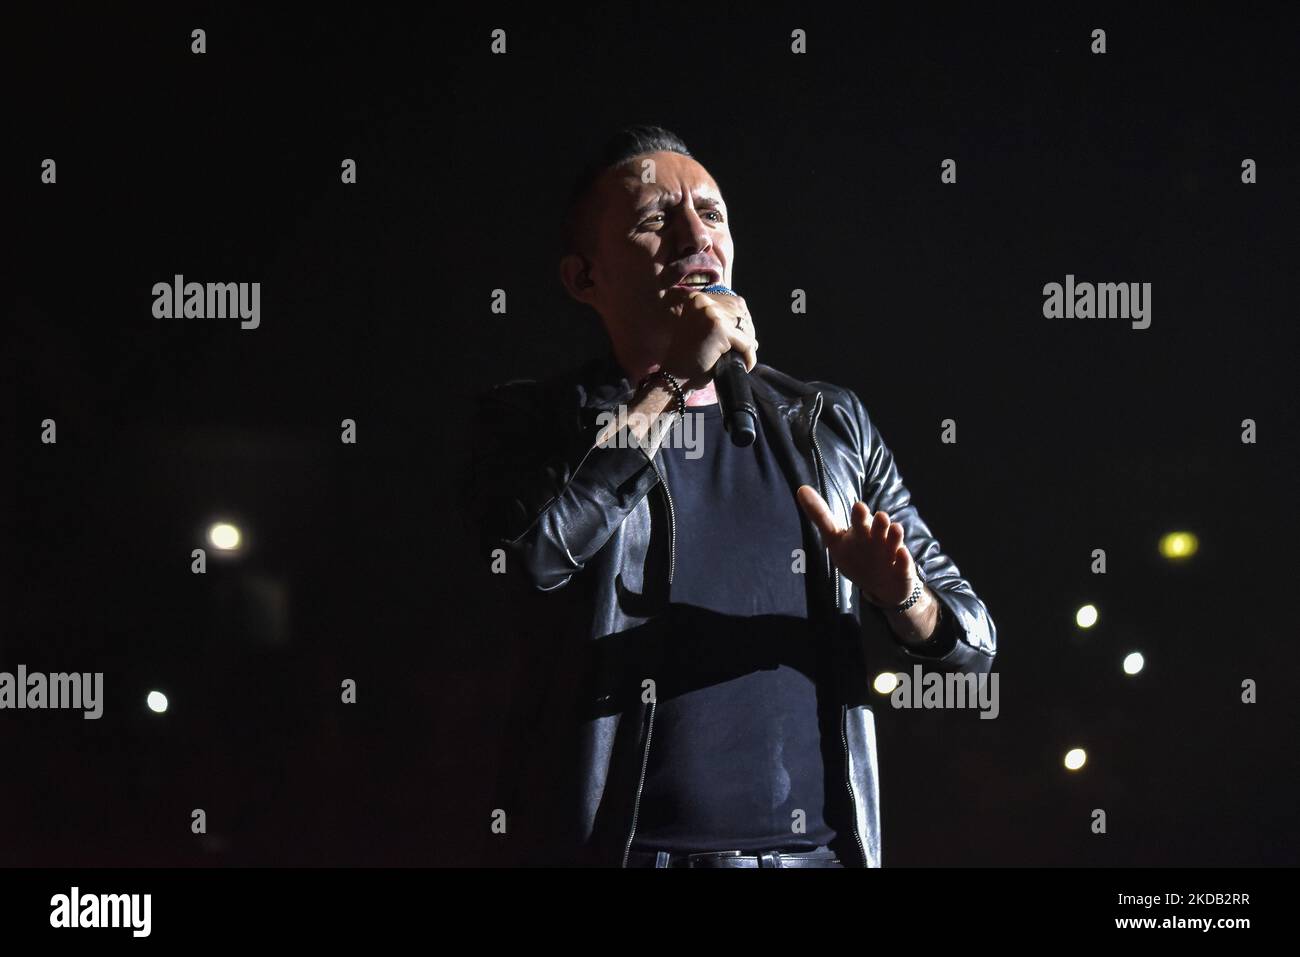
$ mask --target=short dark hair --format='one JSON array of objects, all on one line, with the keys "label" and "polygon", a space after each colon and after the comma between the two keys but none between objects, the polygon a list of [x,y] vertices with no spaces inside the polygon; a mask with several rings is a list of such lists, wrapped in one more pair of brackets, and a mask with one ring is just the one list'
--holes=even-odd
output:
[{"label": "short dark hair", "polygon": [[561,238],[564,253],[581,252],[588,236],[591,191],[596,182],[605,171],[639,155],[655,152],[675,152],[691,158],[691,152],[681,138],[674,133],[657,125],[638,124],[622,128],[605,141],[593,160],[586,165],[575,180],[566,205]]}]

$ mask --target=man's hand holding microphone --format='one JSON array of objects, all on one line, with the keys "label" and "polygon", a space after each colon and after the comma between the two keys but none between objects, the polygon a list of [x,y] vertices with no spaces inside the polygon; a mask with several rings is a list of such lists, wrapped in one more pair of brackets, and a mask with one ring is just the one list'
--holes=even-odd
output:
[{"label": "man's hand holding microphone", "polygon": [[660,298],[675,318],[670,343],[659,366],[652,369],[628,411],[628,429],[638,441],[645,443],[647,434],[651,436],[647,449],[652,456],[672,423],[666,412],[684,411],[677,392],[657,371],[671,376],[679,384],[683,403],[690,393],[708,389],[714,384],[714,372],[723,356],[732,354],[742,360],[745,375],[756,365],[758,345],[752,319],[743,298],[733,294],[709,293],[681,284],[662,290]]}]

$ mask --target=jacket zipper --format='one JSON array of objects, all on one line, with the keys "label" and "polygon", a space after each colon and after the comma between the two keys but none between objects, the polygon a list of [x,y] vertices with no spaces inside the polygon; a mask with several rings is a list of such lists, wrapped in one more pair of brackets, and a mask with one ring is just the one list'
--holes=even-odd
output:
[{"label": "jacket zipper", "polygon": [[639,806],[644,784],[648,761],[648,757],[654,720],[655,706],[656,702],[652,699],[649,705],[649,716],[647,725],[645,746],[633,811],[631,827],[626,841],[622,863],[621,867],[626,868],[636,828],[639,811]]},{"label": "jacket zipper", "polygon": [[851,802],[850,807],[854,834],[864,867],[868,866],[865,851],[857,826],[857,805],[850,773],[849,751],[847,741],[847,704],[841,704],[842,714],[841,728],[845,767],[845,780]]},{"label": "jacket zipper", "polygon": [[[857,801],[851,778],[849,750],[847,740],[847,704],[841,704],[841,733],[845,774],[845,782],[850,799],[850,810],[854,836],[859,850],[864,868],[867,864],[864,846],[857,825]],[[822,498],[829,503],[824,464],[816,435],[816,427],[823,403],[823,394],[819,392],[816,398],[809,430]],[[828,549],[826,559],[828,578],[833,588],[836,611],[840,611],[838,572],[833,569]]]},{"label": "jacket zipper", "polygon": [[[641,770],[634,802],[631,825],[625,845],[622,866],[626,868],[631,846],[636,830],[640,804],[648,762],[648,758],[653,728],[655,703],[651,700]],[[669,539],[670,562],[669,573],[669,585],[671,586],[675,571],[675,514],[670,493],[663,475],[652,457],[651,463],[659,478],[659,485],[663,492],[667,506],[670,520]]]},{"label": "jacket zipper", "polygon": [[[829,506],[829,499],[825,477],[824,465],[816,435],[816,426],[822,407],[822,393],[819,392],[816,398],[809,430],[821,494]],[[838,577],[832,566],[830,555],[826,549],[826,566],[828,579],[832,584],[836,611],[840,610]]]},{"label": "jacket zipper", "polygon": [[652,457],[651,464],[659,478],[659,485],[662,490],[667,506],[670,520],[669,549],[670,553],[669,584],[672,585],[675,569],[675,514],[670,493],[663,475],[654,459]]}]

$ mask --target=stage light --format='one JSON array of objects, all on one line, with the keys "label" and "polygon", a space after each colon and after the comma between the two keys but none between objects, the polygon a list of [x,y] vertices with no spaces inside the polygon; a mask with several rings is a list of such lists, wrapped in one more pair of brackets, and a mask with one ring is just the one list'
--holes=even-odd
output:
[{"label": "stage light", "polygon": [[882,695],[889,695],[894,691],[898,684],[897,673],[893,672],[882,672],[876,676],[873,683],[873,687],[876,692]]},{"label": "stage light", "polygon": [[1127,675],[1134,675],[1140,672],[1144,666],[1144,656],[1138,652],[1133,652],[1126,656],[1123,661],[1123,669]]},{"label": "stage light", "polygon": [[1080,748],[1075,748],[1068,751],[1064,758],[1064,764],[1066,768],[1072,771],[1082,768],[1086,761],[1086,752]]},{"label": "stage light", "polygon": [[1160,539],[1159,550],[1162,556],[1171,560],[1185,560],[1196,554],[1199,544],[1197,536],[1190,532],[1180,531],[1166,534]]},{"label": "stage light", "polygon": [[1088,604],[1077,609],[1075,621],[1078,627],[1086,629],[1094,626],[1098,619],[1098,610],[1094,605]]},{"label": "stage light", "polygon": [[222,522],[211,525],[208,532],[208,540],[213,547],[222,551],[233,551],[239,549],[242,539],[241,531],[233,524]]},{"label": "stage light", "polygon": [[147,697],[147,705],[153,711],[160,714],[166,712],[168,705],[167,697],[161,692],[157,691],[151,691]]}]

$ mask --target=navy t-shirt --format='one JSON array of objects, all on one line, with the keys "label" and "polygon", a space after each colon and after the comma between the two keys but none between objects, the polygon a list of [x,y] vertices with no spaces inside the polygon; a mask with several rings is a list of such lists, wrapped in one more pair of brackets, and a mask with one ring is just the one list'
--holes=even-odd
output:
[{"label": "navy t-shirt", "polygon": [[[680,448],[681,422],[656,454],[674,505],[676,563],[656,682],[656,715],[633,847],[642,850],[786,849],[807,850],[828,844],[849,827],[837,704],[827,700],[823,679],[824,649],[807,620],[806,574],[795,570],[794,550],[804,548],[798,506],[792,490],[762,434],[747,448],[735,447],[723,427],[718,405],[687,407],[702,425],[695,433],[696,449]],[[806,827],[801,834],[793,826],[801,817]]]}]

